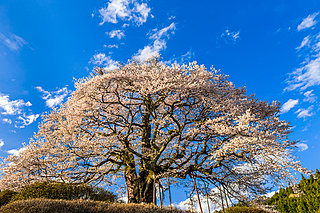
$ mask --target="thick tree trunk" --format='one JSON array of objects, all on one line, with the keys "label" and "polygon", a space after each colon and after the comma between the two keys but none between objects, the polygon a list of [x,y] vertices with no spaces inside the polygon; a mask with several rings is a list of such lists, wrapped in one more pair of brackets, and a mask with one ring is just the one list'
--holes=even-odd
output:
[{"label": "thick tree trunk", "polygon": [[[146,158],[147,159],[141,159],[140,163],[139,174],[136,185],[137,184],[138,185],[136,189],[138,194],[139,194],[139,202],[150,203],[154,202],[153,201],[154,191],[154,173],[150,171],[150,159]],[[152,106],[152,101],[150,96],[146,96],[148,97],[145,97],[144,102],[145,107],[144,112],[142,115],[142,131],[141,140],[142,154],[146,156],[150,156],[152,155],[151,142],[150,144],[151,134],[150,113]]]},{"label": "thick tree trunk", "polygon": [[131,203],[136,203],[138,202],[137,195],[135,191],[136,185],[136,181],[137,179],[135,169],[133,172],[133,169],[127,166],[125,166],[125,179],[127,188],[128,196],[128,202]]},{"label": "thick tree trunk", "polygon": [[140,202],[149,203],[153,203],[154,189],[154,179],[153,174],[146,170],[141,170],[139,173],[138,181],[137,182],[139,194],[139,200]]},{"label": "thick tree trunk", "polygon": [[140,202],[149,203],[153,203],[154,190],[153,183],[154,185],[154,180],[153,175],[152,175],[146,170],[141,171],[140,170],[138,178],[135,174],[136,173],[131,170],[132,169],[126,168],[125,176],[126,186],[127,184],[128,198],[128,202],[131,203],[142,203]]},{"label": "thick tree trunk", "polygon": [[[150,159],[146,158],[145,159],[141,159],[139,167],[139,175],[137,176],[135,163],[133,155],[128,154],[125,160],[126,163],[125,168],[125,177],[128,193],[128,198],[129,202],[133,202],[140,203],[142,202],[147,203],[152,203],[154,194],[154,173],[150,171]],[[151,155],[152,151],[150,142],[151,134],[150,116],[151,104],[151,99],[148,95],[144,100],[145,107],[145,111],[142,115],[142,127],[141,140],[142,154],[146,156]]]},{"label": "thick tree trunk", "polygon": [[130,203],[135,203],[139,202],[137,198],[138,198],[138,195],[135,190],[136,186],[137,176],[134,158],[135,157],[131,154],[126,153],[124,157],[125,159],[125,170],[124,172],[127,189],[128,201]]},{"label": "thick tree trunk", "polygon": [[151,203],[153,202],[154,186],[154,177],[153,173],[146,169],[142,168],[139,169],[139,173],[138,177],[137,174],[133,155],[132,155],[127,154],[125,158],[126,163],[125,166],[125,173],[124,171],[127,189],[128,201],[130,203],[140,203],[142,202],[147,203]]}]

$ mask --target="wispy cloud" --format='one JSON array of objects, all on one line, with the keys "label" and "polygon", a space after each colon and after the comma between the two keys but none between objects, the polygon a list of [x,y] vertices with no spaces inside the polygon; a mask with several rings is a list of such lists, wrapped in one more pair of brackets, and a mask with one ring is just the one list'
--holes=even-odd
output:
[{"label": "wispy cloud", "polygon": [[116,69],[118,66],[118,62],[112,59],[111,58],[110,56],[106,56],[105,53],[97,53],[99,54],[95,54],[91,60],[90,63],[103,67],[105,70],[109,70]]},{"label": "wispy cloud", "polygon": [[303,47],[311,45],[310,44],[310,36],[306,36],[301,43],[299,47],[295,48],[298,50],[302,49]]},{"label": "wispy cloud", "polygon": [[309,148],[307,144],[305,143],[299,142],[301,143],[297,143],[296,146],[298,149],[298,151],[302,152],[303,151],[307,150]]},{"label": "wispy cloud", "polygon": [[12,124],[12,120],[7,118],[3,118],[2,121],[3,122],[5,123]]},{"label": "wispy cloud", "polygon": [[171,57],[171,59],[167,61],[165,61],[165,63],[169,64],[178,63],[176,64],[181,64],[185,63],[187,64],[192,61],[193,61],[193,60],[195,56],[195,52],[192,50],[190,50],[181,55],[177,56],[175,56]]},{"label": "wispy cloud", "polygon": [[308,91],[303,94],[305,97],[303,100],[303,101],[313,103],[315,102],[317,97],[313,94],[313,90],[310,90]]},{"label": "wispy cloud", "polygon": [[117,48],[116,49],[120,47],[116,44],[112,44],[110,45],[104,45],[105,48],[109,48],[109,49],[113,48]]},{"label": "wispy cloud", "polygon": [[[319,89],[320,81],[320,34],[318,26],[315,26],[316,22],[315,18],[317,17],[319,13],[315,13],[310,15],[301,22],[297,29],[302,30],[314,26],[314,30],[309,33],[309,35],[303,37],[301,43],[295,48],[298,52],[297,55],[302,61],[298,67],[289,74],[286,80],[287,85],[284,90],[286,92],[290,92],[295,93],[295,96],[299,95],[303,101],[301,104],[302,106],[297,110],[295,112],[298,118],[302,118],[305,120],[310,117],[316,114],[318,110],[314,110],[314,107],[318,105],[316,95]],[[282,112],[283,113],[287,112],[297,104],[292,98],[288,102],[283,105]]]},{"label": "wispy cloud", "polygon": [[285,89],[285,91],[289,91],[298,90],[303,91],[310,87],[320,85],[320,32],[315,34],[311,34],[303,38],[301,44],[295,49],[299,50],[303,48],[305,49],[301,54],[303,58],[301,65],[292,72],[287,80],[288,85]]},{"label": "wispy cloud", "polygon": [[194,58],[195,57],[195,53],[191,50],[190,50],[185,53],[186,54],[181,55],[181,62],[183,63],[187,63],[191,61],[193,57]]},{"label": "wispy cloud", "polygon": [[39,114],[32,114],[27,116],[25,114],[22,116],[20,116],[17,118],[21,121],[15,122],[18,124],[14,126],[17,128],[24,128],[29,125],[36,121],[39,116]]},{"label": "wispy cloud", "polygon": [[314,106],[311,106],[306,109],[301,108],[296,111],[295,113],[299,115],[296,116],[299,118],[307,119],[306,118],[314,115],[313,111],[312,113],[313,107]]},{"label": "wispy cloud", "polygon": [[316,58],[306,62],[300,67],[290,74],[290,78],[288,81],[288,85],[285,90],[289,90],[289,91],[297,89],[304,90],[312,86],[320,85],[320,55],[316,57]]},{"label": "wispy cloud", "polygon": [[113,24],[118,23],[119,20],[126,21],[132,21],[139,26],[140,25],[146,22],[151,10],[146,3],[140,3],[136,0],[110,0],[107,5],[106,7],[100,9],[99,12],[103,21],[99,24],[101,25],[105,23],[106,22],[115,23]]},{"label": "wispy cloud", "polygon": [[71,92],[66,88],[68,87],[64,87],[55,91],[48,91],[44,90],[41,86],[37,86],[36,89],[43,94],[42,97],[43,100],[45,100],[46,106],[52,108],[60,105],[69,94]]},{"label": "wispy cloud", "polygon": [[108,34],[110,38],[114,38],[115,37],[119,39],[123,38],[125,35],[123,31],[121,30],[115,30],[105,33]]},{"label": "wispy cloud", "polygon": [[170,36],[170,35],[174,34],[176,29],[175,23],[171,23],[170,25],[166,27],[159,30],[155,28],[149,36],[149,39],[153,41],[153,43],[144,47],[143,49],[138,50],[138,52],[134,57],[135,60],[144,61],[149,58],[157,54],[161,51],[165,49],[166,49],[167,40]]},{"label": "wispy cloud", "polygon": [[3,139],[0,139],[0,151],[1,149],[4,145],[5,144]]},{"label": "wispy cloud", "polygon": [[[190,198],[192,199],[188,198],[178,203],[174,203],[173,206],[179,209],[184,210],[188,210],[192,212],[200,212],[200,208],[197,196],[195,195],[194,195]],[[215,188],[213,189],[212,189],[209,196],[210,196],[209,202],[210,212],[213,212],[218,211],[222,209],[221,201],[220,197],[216,196],[212,196],[212,194],[217,194],[219,189]],[[202,208],[204,212],[209,212],[208,207],[207,199],[205,195],[200,194],[200,199]]]},{"label": "wispy cloud", "polygon": [[33,105],[28,101],[26,103],[25,101],[21,99],[15,100],[10,100],[9,95],[5,95],[0,93],[0,112],[1,110],[4,111],[0,114],[12,115],[21,114],[24,107],[29,107]]},{"label": "wispy cloud", "polygon": [[222,33],[220,37],[225,41],[223,42],[234,44],[239,40],[240,36],[240,31],[230,31],[228,28],[226,31]]},{"label": "wispy cloud", "polygon": [[12,51],[19,51],[23,46],[27,44],[27,42],[22,38],[14,34],[5,35],[1,33],[0,34],[0,42],[4,44],[6,46]]},{"label": "wispy cloud", "polygon": [[[14,118],[15,126],[17,128],[24,128],[29,125],[33,123],[39,116],[39,114],[34,114],[30,114],[30,110],[29,108],[27,113],[31,115],[26,116],[25,109],[25,107],[29,107],[33,105],[29,101],[27,102],[21,99],[15,100],[10,100],[9,96],[0,94],[0,107],[3,111],[1,114],[9,116],[19,115],[18,116]],[[3,118],[2,121],[3,123],[12,124],[14,120],[7,118]]]},{"label": "wispy cloud", "polygon": [[298,99],[294,100],[293,99],[289,99],[287,102],[282,105],[280,112],[280,113],[284,114],[282,113],[287,113],[289,111],[298,104],[299,100]]},{"label": "wispy cloud", "polygon": [[13,149],[6,151],[8,154],[17,156],[23,151],[27,149],[24,147],[23,148],[17,149]]},{"label": "wispy cloud", "polygon": [[305,18],[304,18],[302,22],[297,26],[297,30],[300,31],[304,29],[307,29],[312,27],[316,25],[317,23],[317,21],[315,19],[319,13],[314,13],[309,15]]},{"label": "wispy cloud", "polygon": [[169,38],[169,36],[175,32],[176,28],[174,21],[173,23],[170,24],[170,25],[159,30],[157,29],[153,29],[149,36],[149,39],[155,40],[159,40],[165,38]]}]

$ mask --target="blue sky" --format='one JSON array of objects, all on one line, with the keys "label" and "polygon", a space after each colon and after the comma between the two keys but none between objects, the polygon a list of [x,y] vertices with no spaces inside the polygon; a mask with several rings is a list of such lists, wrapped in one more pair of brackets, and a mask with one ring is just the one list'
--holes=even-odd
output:
[{"label": "blue sky", "polygon": [[94,1],[74,0],[63,1],[59,0],[1,0],[0,6],[0,155],[5,156],[21,148],[37,130],[37,126],[41,119],[41,114],[61,104],[68,96],[73,89],[74,78],[86,77],[95,65],[99,65],[110,69],[130,59],[142,60],[151,55],[160,53],[164,61],[181,63],[195,60],[208,67],[212,66],[224,73],[230,75],[230,80],[238,86],[246,86],[249,94],[255,94],[259,99],[267,101],[278,100],[283,104],[281,118],[291,122],[294,131],[290,136],[292,140],[300,140],[299,147],[296,153],[304,166],[310,169],[316,169],[320,160],[320,123],[319,100],[320,78],[320,0],[295,0],[245,1],[231,0],[225,1],[207,0],[199,1],[157,0],[98,0]]}]

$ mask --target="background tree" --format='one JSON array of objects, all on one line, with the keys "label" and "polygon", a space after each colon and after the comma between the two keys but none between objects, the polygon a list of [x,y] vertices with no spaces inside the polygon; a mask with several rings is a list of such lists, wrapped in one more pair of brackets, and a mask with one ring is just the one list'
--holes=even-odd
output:
[{"label": "background tree", "polygon": [[307,212],[318,212],[320,209],[320,178],[320,172],[317,170],[315,174],[310,175],[310,178],[305,178],[302,174],[302,178],[300,183],[293,186],[290,186],[284,189],[282,188],[276,193],[272,196],[268,202],[269,205],[273,205],[281,212],[289,213],[294,212],[302,213]]},{"label": "background tree", "polygon": [[188,65],[167,65],[160,62],[156,56],[144,63],[133,61],[114,70],[107,71],[97,67],[92,75],[75,83],[76,89],[68,100],[63,106],[44,115],[37,134],[19,155],[9,156],[2,168],[3,174],[0,184],[1,189],[17,189],[31,182],[56,180],[65,182],[92,183],[124,183],[115,179],[124,177],[130,202],[152,202],[154,189],[153,184],[163,178],[171,177],[172,180],[183,180],[192,177],[205,181],[208,187],[223,186],[231,196],[240,196],[240,191],[257,194],[265,192],[264,182],[269,181],[273,183],[280,183],[291,178],[290,171],[293,169],[303,171],[298,161],[294,161],[290,153],[296,142],[288,140],[287,136],[291,131],[288,123],[279,119],[279,103],[275,102],[271,104],[257,100],[254,96],[247,96],[244,88],[237,88],[223,75],[213,69],[209,70],[195,62]]}]

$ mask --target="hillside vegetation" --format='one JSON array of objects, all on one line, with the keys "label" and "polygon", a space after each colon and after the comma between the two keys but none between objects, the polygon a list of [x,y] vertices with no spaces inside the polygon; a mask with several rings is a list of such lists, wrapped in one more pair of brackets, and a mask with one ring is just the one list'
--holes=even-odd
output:
[{"label": "hillside vegetation", "polygon": [[310,176],[309,178],[305,178],[302,174],[302,179],[299,184],[298,184],[293,187],[288,187],[285,189],[280,189],[280,191],[271,197],[267,204],[274,205],[277,210],[284,213],[299,213],[316,212],[320,212],[320,172],[317,170],[315,174]]},{"label": "hillside vegetation", "polygon": [[0,193],[0,207],[9,203],[20,200],[25,200],[38,198],[53,199],[73,200],[78,199],[84,199],[89,200],[111,202],[115,202],[116,196],[112,193],[102,188],[95,187],[83,184],[79,185],[64,183],[37,182],[24,187],[18,191],[5,190]]}]

